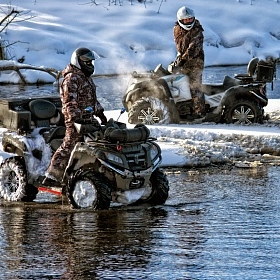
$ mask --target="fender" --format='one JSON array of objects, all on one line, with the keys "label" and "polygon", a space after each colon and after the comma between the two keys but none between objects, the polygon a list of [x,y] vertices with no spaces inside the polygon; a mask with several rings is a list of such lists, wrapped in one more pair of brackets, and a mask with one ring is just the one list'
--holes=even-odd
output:
[{"label": "fender", "polygon": [[267,100],[253,92],[253,90],[258,89],[260,86],[260,84],[250,84],[248,85],[242,85],[231,87],[230,89],[226,90],[221,101],[220,106],[225,106],[231,103],[233,99],[238,99],[244,97],[246,92],[247,98],[250,97],[253,99],[257,99],[261,101],[263,103],[267,104]]},{"label": "fender", "polygon": [[64,178],[63,181],[65,178],[65,174],[69,174],[74,171],[72,170],[77,170],[82,167],[96,162],[96,156],[94,151],[90,146],[83,142],[78,142],[75,146],[71,153],[70,158],[68,162],[68,164],[65,170]]},{"label": "fender", "polygon": [[[160,80],[156,80],[142,81],[137,84],[137,87],[127,93],[126,97],[123,99],[123,103],[126,104],[126,110],[128,110],[135,101],[143,97],[151,96],[155,97],[159,99],[166,99],[167,102],[171,96],[171,95],[167,82],[163,79],[158,79]],[[129,105],[130,101],[132,103]]]},{"label": "fender", "polygon": [[2,165],[7,159],[11,159],[13,158],[21,162],[25,167],[25,161],[23,157],[21,156],[19,156],[15,154],[2,151],[1,154],[0,165]]},{"label": "fender", "polygon": [[18,137],[13,137],[13,132],[7,131],[5,132],[3,132],[2,139],[3,151],[12,154],[16,154],[21,156],[25,155],[23,154],[28,151],[28,149],[25,142],[23,137],[19,135],[16,136]]}]

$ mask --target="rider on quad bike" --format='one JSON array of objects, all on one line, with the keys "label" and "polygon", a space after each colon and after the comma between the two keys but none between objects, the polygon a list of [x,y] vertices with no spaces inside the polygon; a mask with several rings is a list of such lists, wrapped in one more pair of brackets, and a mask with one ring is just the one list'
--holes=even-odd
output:
[{"label": "rider on quad bike", "polygon": [[108,209],[111,202],[125,204],[146,203],[154,205],[164,204],[168,197],[169,185],[167,177],[160,168],[162,157],[160,147],[150,135],[149,129],[144,125],[137,125],[133,128],[126,128],[126,124],[110,119],[106,125],[100,125],[93,115],[93,108],[89,107],[83,110],[82,118],[73,124],[82,137],[80,142],[76,143],[70,156],[62,181],[62,187],[48,186],[41,186],[40,175],[45,173],[52,155],[62,143],[65,133],[65,127],[59,117],[54,117],[61,114],[61,100],[57,97],[49,97],[45,96],[34,99],[10,99],[0,104],[0,117],[6,116],[3,124],[8,130],[3,132],[2,143],[4,153],[2,154],[3,160],[0,166],[0,197],[8,201],[34,201],[39,190],[59,195],[67,195],[71,205],[75,208]]},{"label": "rider on quad bike", "polygon": [[[159,168],[162,160],[161,150],[154,138],[150,137],[150,130],[144,125],[137,125],[133,128],[127,128],[124,123],[116,122],[111,119],[107,122],[103,109],[96,98],[94,85],[90,77],[94,70],[92,62],[96,57],[95,53],[84,48],[74,51],[71,62],[64,72],[64,79],[61,86],[61,100],[58,96],[20,99],[10,99],[0,103],[0,121],[8,130],[3,132],[2,143],[4,153],[2,163],[0,163],[0,197],[8,201],[33,201],[39,191],[46,191],[53,194],[62,195],[66,194],[71,205],[75,208],[108,209],[111,202],[124,204],[147,203],[154,205],[164,204],[168,197],[169,185],[168,180],[163,171]],[[41,178],[45,174],[54,176],[46,179],[43,187]],[[96,116],[101,119],[101,126],[96,118]]]},{"label": "rider on quad bike", "polygon": [[[125,108],[128,113],[128,122],[134,124],[148,124],[191,123],[196,122],[195,116],[194,103],[191,93],[189,77],[174,68],[173,71],[168,71],[159,64],[154,71],[142,73],[133,72],[122,101]],[[266,83],[272,83],[276,75],[276,60],[272,58],[265,60],[260,60],[257,58],[252,58],[247,65],[247,74],[237,74],[233,77],[225,76],[222,83],[210,84],[201,84],[202,91],[204,95],[206,115],[202,121],[208,122],[246,124],[257,123],[262,123],[268,117],[264,115],[264,107],[268,105],[267,88]]]},{"label": "rider on quad bike", "polygon": [[94,60],[100,57],[95,52],[90,50],[87,48],[78,48],[73,52],[70,64],[62,71],[63,80],[60,86],[60,95],[62,103],[62,112],[64,116],[66,130],[62,145],[54,153],[42,184],[47,186],[60,185],[64,172],[70,157],[71,152],[77,142],[81,141],[81,135],[76,130],[74,126],[74,122],[79,119],[81,119],[81,115],[84,109],[90,105],[93,109],[93,114],[101,119],[102,124],[106,124],[107,120],[104,114],[104,110],[97,99],[96,94],[96,87],[91,77],[94,72]]}]

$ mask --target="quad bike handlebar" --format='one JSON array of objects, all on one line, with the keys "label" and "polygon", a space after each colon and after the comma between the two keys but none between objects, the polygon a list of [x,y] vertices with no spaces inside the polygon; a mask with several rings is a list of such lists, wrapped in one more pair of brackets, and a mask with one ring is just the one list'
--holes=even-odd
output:
[{"label": "quad bike handlebar", "polygon": [[88,135],[91,140],[95,141],[99,141],[103,140],[112,143],[118,143],[141,142],[146,142],[150,135],[150,130],[144,125],[137,125],[131,129],[127,129],[125,124],[120,122],[115,121],[111,118],[106,125],[96,125],[96,123],[75,123],[75,126],[78,132],[84,135]]},{"label": "quad bike handlebar", "polygon": [[[146,142],[150,135],[150,131],[145,125],[141,124],[136,125],[133,129],[127,129],[126,124],[118,121],[119,116],[116,121],[112,118],[109,119],[106,125],[101,125],[98,120],[94,118],[93,114],[93,110],[91,110],[91,107],[88,107],[84,110],[83,119],[79,120],[74,123],[76,129],[78,133],[89,136],[92,141],[99,141],[104,140],[113,143]],[[120,115],[124,113],[126,109],[122,108],[120,112]]]}]

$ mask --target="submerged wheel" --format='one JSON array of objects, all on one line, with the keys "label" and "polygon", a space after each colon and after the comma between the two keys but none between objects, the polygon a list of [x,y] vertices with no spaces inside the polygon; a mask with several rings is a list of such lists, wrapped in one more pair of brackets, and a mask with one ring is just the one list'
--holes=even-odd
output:
[{"label": "submerged wheel", "polygon": [[232,104],[233,105],[229,108],[228,108],[225,114],[225,118],[227,123],[244,124],[249,124],[256,123],[260,121],[261,121],[262,112],[259,106],[255,103],[251,101],[245,100],[239,100]]},{"label": "submerged wheel", "polygon": [[140,123],[148,125],[152,125],[157,123],[162,124],[167,123],[167,124],[171,122],[171,117],[167,106],[163,103],[157,98],[151,97],[142,97],[142,98],[136,101],[131,108],[128,113],[128,122],[134,124],[140,124]]},{"label": "submerged wheel", "polygon": [[33,201],[36,197],[38,190],[33,185],[27,184],[27,177],[26,170],[23,164],[18,160],[14,158],[8,158],[1,164],[0,171],[0,197],[2,197],[8,201]]},{"label": "submerged wheel", "polygon": [[164,172],[160,169],[157,168],[152,174],[150,179],[150,183],[152,188],[152,191],[150,195],[144,202],[146,202],[153,205],[159,205],[164,204],[168,197],[169,189],[169,183],[167,177]]},{"label": "submerged wheel", "polygon": [[66,190],[68,198],[71,204],[75,208],[81,208],[104,209],[108,209],[110,205],[111,199],[111,193],[110,189],[101,179],[98,174],[94,174],[92,171],[88,171],[78,170],[74,175],[70,177]]}]

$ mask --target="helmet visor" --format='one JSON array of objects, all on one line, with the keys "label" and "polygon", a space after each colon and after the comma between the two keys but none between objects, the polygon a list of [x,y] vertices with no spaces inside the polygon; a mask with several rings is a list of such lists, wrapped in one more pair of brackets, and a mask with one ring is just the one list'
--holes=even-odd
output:
[{"label": "helmet visor", "polygon": [[181,19],[180,22],[181,23],[186,25],[191,24],[193,23],[195,18],[193,17],[189,17],[187,18]]},{"label": "helmet visor", "polygon": [[79,58],[83,61],[85,62],[95,60],[101,57],[96,53],[97,52],[91,51],[87,53],[80,56]]}]

